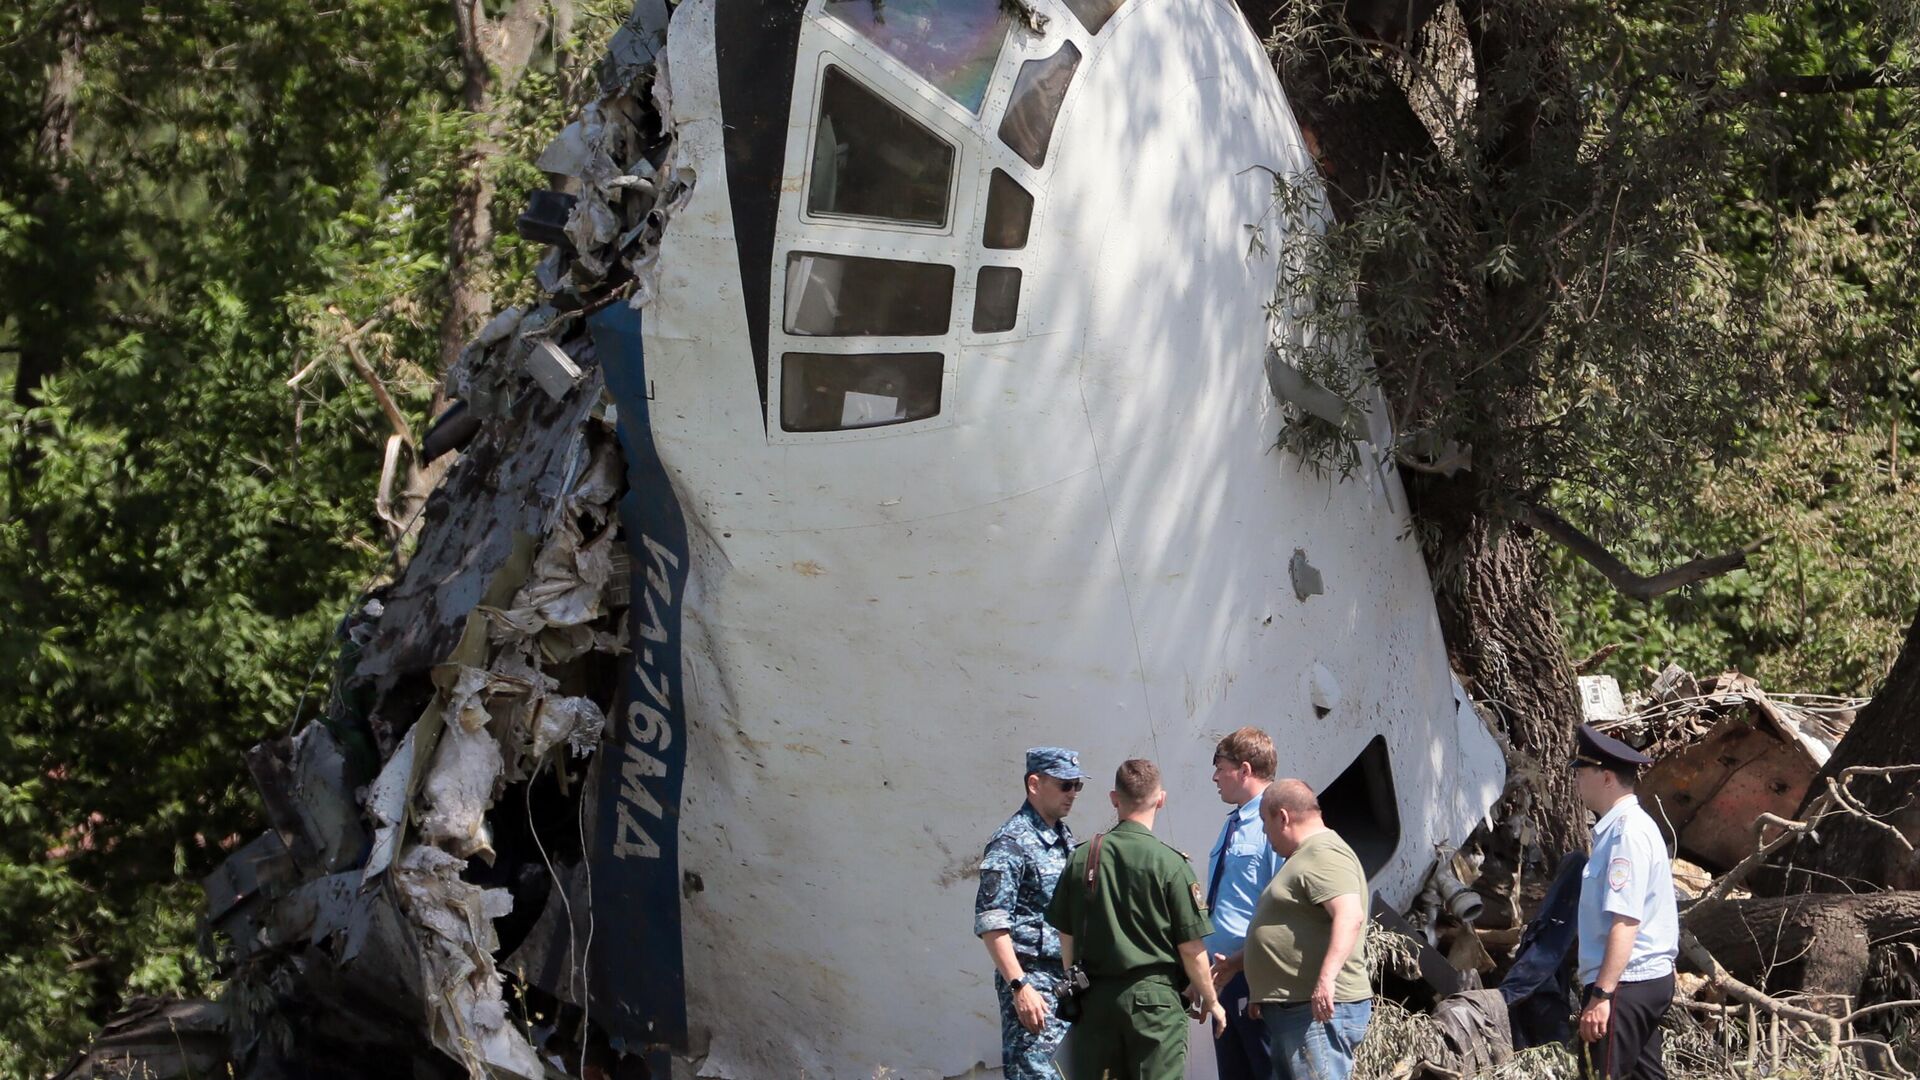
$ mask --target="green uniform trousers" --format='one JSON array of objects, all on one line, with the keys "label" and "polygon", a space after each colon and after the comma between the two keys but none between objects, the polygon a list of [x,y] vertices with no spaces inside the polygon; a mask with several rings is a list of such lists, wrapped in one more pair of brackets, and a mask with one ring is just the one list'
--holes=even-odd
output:
[{"label": "green uniform trousers", "polygon": [[1188,1018],[1183,1000],[1169,975],[1154,974],[1135,979],[1096,979],[1088,990],[1081,1019],[1072,1025],[1060,1058],[1067,1080],[1179,1080],[1184,1076],[1188,1042]]}]

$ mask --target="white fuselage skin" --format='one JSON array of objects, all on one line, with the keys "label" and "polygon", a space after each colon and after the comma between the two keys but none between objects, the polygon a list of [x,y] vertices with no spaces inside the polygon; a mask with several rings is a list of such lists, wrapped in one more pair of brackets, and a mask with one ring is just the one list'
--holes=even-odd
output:
[{"label": "white fuselage skin", "polygon": [[[679,838],[681,866],[704,884],[682,904],[693,1073],[721,1077],[950,1076],[998,1067],[999,1027],[987,954],[970,932],[981,845],[1020,802],[1023,749],[1043,744],[1078,748],[1098,793],[1126,757],[1156,759],[1170,795],[1156,831],[1203,865],[1225,810],[1208,782],[1216,739],[1246,723],[1273,734],[1283,774],[1326,785],[1378,735],[1389,748],[1402,834],[1372,885],[1392,904],[1410,902],[1439,842],[1464,838],[1497,795],[1504,769],[1495,743],[1455,687],[1397,477],[1368,469],[1347,480],[1315,474],[1273,447],[1283,418],[1262,371],[1276,273],[1272,175],[1310,171],[1300,133],[1259,42],[1227,0],[1129,0],[1094,37],[1057,0],[1032,0],[1046,30],[1011,29],[977,117],[813,5],[801,31],[773,264],[770,311],[745,312],[727,186],[710,0],[686,0],[672,16],[665,94],[694,192],[668,228],[644,338],[655,440],[686,513],[692,548],[683,679],[690,742]],[[834,63],[959,149],[947,226],[917,230],[803,218],[821,69]],[[795,249],[952,264],[957,285],[949,333],[908,343],[790,338],[782,332],[786,254]],[[930,420],[847,432],[783,432],[778,361],[783,348],[937,350],[945,360],[940,412]],[[1068,40],[1083,53],[1039,169],[1001,144],[995,131],[1022,61],[1052,55]],[[1022,250],[983,250],[980,214],[995,167],[1035,195],[1030,237]],[[1019,267],[1024,283],[1012,332],[971,333],[975,271],[984,264]],[[773,383],[764,420],[746,318],[768,319]],[[1287,571],[1297,547],[1323,576],[1324,593],[1298,599]],[[1112,823],[1097,795],[1068,821],[1084,838]],[[1197,1042],[1191,1072],[1211,1076],[1212,1052]],[[1249,251],[1249,225],[1268,229],[1266,252]]]}]

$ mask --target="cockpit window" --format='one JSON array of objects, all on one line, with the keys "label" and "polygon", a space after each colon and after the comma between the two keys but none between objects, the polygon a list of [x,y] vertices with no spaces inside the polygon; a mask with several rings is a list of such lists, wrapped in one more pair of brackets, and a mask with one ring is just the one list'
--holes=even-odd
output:
[{"label": "cockpit window", "polygon": [[1057,115],[1081,57],[1079,50],[1070,42],[1065,42],[1052,56],[1024,62],[1017,77],[1007,109],[998,131],[1002,141],[1036,169],[1044,163]]},{"label": "cockpit window", "polygon": [[990,179],[982,243],[986,248],[1007,250],[1024,248],[1027,241],[1034,202],[1033,195],[1003,170],[994,169]]},{"label": "cockpit window", "polygon": [[1097,34],[1115,11],[1124,4],[1125,0],[1065,0],[1066,4],[1089,34]]},{"label": "cockpit window", "polygon": [[839,215],[938,226],[946,224],[956,153],[954,147],[839,69],[830,65],[824,73],[807,200],[810,214]]},{"label": "cockpit window", "polygon": [[889,353],[854,355],[790,352],[781,355],[781,425],[788,432],[824,432],[890,425],[929,418],[939,413],[945,364],[941,353]]},{"label": "cockpit window", "polygon": [[1002,0],[828,0],[824,11],[862,34],[918,75],[970,111],[978,114],[1011,21]]},{"label": "cockpit window", "polygon": [[1013,330],[1017,319],[1021,281],[1021,270],[1009,267],[988,266],[980,268],[977,277],[972,329],[977,333],[997,333]]},{"label": "cockpit window", "polygon": [[795,251],[788,255],[785,297],[785,331],[790,334],[806,336],[937,336],[949,333],[955,272],[950,265]]}]

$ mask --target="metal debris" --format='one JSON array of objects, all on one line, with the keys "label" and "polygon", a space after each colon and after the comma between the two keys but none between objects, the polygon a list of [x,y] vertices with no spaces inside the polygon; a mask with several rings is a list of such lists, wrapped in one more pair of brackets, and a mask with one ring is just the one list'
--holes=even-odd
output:
[{"label": "metal debris", "polygon": [[[616,521],[627,473],[582,310],[624,299],[637,308],[654,296],[659,244],[691,192],[692,174],[676,145],[664,59],[667,5],[641,0],[602,64],[603,93],[542,152],[536,164],[556,179],[555,190],[536,193],[519,223],[521,234],[552,245],[535,274],[549,300],[500,312],[484,325],[447,378],[455,402],[427,435],[430,457],[462,451],[446,483],[512,493],[495,520],[475,522],[443,549],[452,562],[420,557],[342,630],[351,652],[329,714],[288,743],[263,747],[257,771],[276,829],[241,849],[206,882],[210,922],[232,942],[230,996],[245,1006],[235,1012],[236,1074],[299,1057],[306,1032],[283,1026],[276,1001],[314,992],[346,1043],[426,1030],[435,1048],[475,1077],[546,1076],[537,1038],[575,1039],[552,1024],[526,1026],[506,1002],[495,921],[512,913],[518,888],[541,916],[518,931],[517,956],[539,958],[522,976],[563,1001],[587,1004],[579,918],[592,922],[578,854],[550,854],[533,807],[536,784],[561,801],[546,831],[575,830],[612,701],[596,698],[581,665],[627,652],[627,596],[616,568],[628,564]],[[527,821],[503,834],[497,805],[511,787]]]},{"label": "metal debris", "polygon": [[1844,733],[1859,702],[1810,697],[1795,703],[1793,695],[1768,695],[1751,677],[1726,671],[1707,686],[1675,664],[1658,674],[1647,692],[1630,696],[1620,716],[1597,724],[1657,758],[1641,781],[1640,796],[1674,834],[1681,852],[1711,871],[1725,871],[1753,850],[1752,824],[1762,812],[1792,817],[1814,777]]},{"label": "metal debris", "polygon": [[1588,723],[1603,724],[1625,720],[1629,714],[1618,683],[1612,676],[1596,675],[1584,675],[1577,678],[1584,718]]}]

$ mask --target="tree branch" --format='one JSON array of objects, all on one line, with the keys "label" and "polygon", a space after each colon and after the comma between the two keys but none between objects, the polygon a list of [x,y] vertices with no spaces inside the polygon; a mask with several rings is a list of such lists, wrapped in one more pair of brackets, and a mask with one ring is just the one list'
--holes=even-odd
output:
[{"label": "tree branch", "polygon": [[1749,102],[1777,96],[1840,94],[1883,89],[1907,89],[1920,88],[1920,71],[1883,72],[1873,70],[1846,74],[1785,75],[1758,81],[1741,88],[1736,94],[1738,101]]},{"label": "tree branch", "polygon": [[[359,377],[368,385],[397,436],[410,448],[416,445],[408,422],[382,381],[362,353],[356,339],[368,326],[356,328],[347,322],[347,333],[339,340],[346,350]],[[369,326],[375,320],[369,320]]]},{"label": "tree branch", "polygon": [[1650,576],[1638,575],[1604,546],[1581,531],[1555,512],[1535,504],[1505,499],[1499,509],[1504,515],[1549,537],[1601,572],[1618,591],[1632,598],[1646,601],[1686,585],[1715,577],[1745,566],[1749,556],[1772,538],[1764,537],[1728,554],[1695,560]]}]

